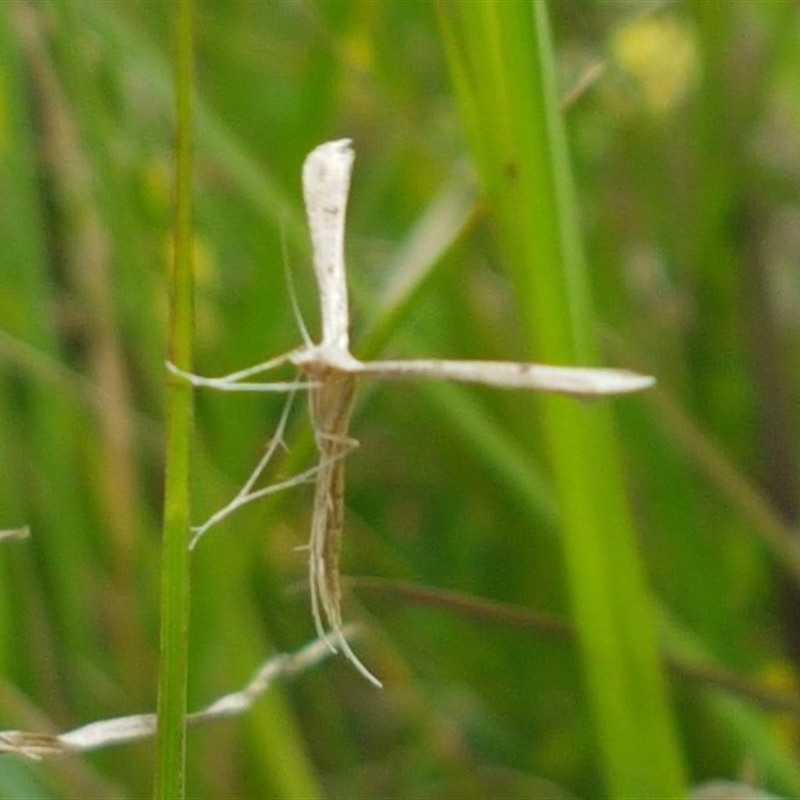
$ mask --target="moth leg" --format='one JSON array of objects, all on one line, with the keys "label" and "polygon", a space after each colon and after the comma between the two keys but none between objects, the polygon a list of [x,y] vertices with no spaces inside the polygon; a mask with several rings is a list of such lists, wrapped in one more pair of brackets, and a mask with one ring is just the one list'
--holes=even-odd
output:
[{"label": "moth leg", "polygon": [[296,390],[292,390],[285,404],[275,432],[268,442],[263,455],[254,469],[235,497],[227,504],[212,515],[201,525],[192,527],[193,534],[190,544],[190,549],[194,549],[198,541],[209,529],[245,504],[260,497],[297,485],[309,479],[309,475],[302,473],[279,483],[253,492],[253,488],[261,476],[279,447],[285,447],[284,436]]},{"label": "moth leg", "polygon": [[283,438],[296,392],[292,391],[285,405],[275,432],[268,443],[261,458],[239,491],[228,503],[213,514],[203,524],[192,527],[192,537],[190,541],[190,549],[194,549],[198,542],[207,531],[240,508],[254,501],[275,493],[301,485],[314,482],[321,470],[333,461],[346,456],[352,448],[334,454],[308,469],[277,483],[254,489],[278,448],[285,447]]},{"label": "moth leg", "polygon": [[[194,548],[202,536],[212,527],[243,506],[269,495],[303,484],[314,482],[319,469],[317,465],[285,480],[254,491],[246,492],[240,491],[229,503],[209,517],[202,525],[192,527],[193,536],[190,542],[190,550]],[[258,478],[265,465],[263,457],[262,460],[250,476]]]},{"label": "moth leg", "polygon": [[205,377],[178,368],[174,363],[167,361],[166,366],[169,372],[196,387],[211,388],[222,391],[280,392],[293,391],[299,388],[314,388],[316,384],[302,380],[256,383],[248,382],[249,378],[269,371],[289,362],[296,351],[290,351],[267,361],[226,375],[214,377]]}]

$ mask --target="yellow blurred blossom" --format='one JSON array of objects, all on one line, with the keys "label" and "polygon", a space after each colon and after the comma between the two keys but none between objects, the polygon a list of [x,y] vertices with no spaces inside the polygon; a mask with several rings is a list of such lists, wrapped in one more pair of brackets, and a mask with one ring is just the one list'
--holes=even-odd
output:
[{"label": "yellow blurred blossom", "polygon": [[693,28],[686,22],[672,16],[646,15],[619,29],[613,37],[611,43],[612,55],[618,64],[636,83],[649,110],[656,114],[667,114],[679,105],[696,84],[699,70],[697,42]]}]

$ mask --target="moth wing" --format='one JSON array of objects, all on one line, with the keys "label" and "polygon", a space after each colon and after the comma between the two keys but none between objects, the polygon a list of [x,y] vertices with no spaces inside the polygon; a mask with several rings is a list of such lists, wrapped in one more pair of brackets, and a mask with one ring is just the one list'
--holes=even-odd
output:
[{"label": "moth wing", "polygon": [[322,344],[344,351],[349,347],[349,318],[344,253],[345,217],[353,163],[355,155],[349,138],[323,143],[310,152],[305,161],[302,173],[303,191],[313,250],[313,260],[321,304]]},{"label": "moth wing", "polygon": [[354,372],[390,380],[425,379],[451,380],[503,388],[551,392],[580,397],[596,397],[636,392],[652,386],[656,380],[652,377],[621,369],[558,366],[530,363],[430,359],[424,360],[358,362],[359,366]]}]

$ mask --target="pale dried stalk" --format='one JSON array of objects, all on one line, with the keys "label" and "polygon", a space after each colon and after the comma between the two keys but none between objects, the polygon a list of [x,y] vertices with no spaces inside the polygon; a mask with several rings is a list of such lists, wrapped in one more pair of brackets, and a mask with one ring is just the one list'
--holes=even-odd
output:
[{"label": "pale dried stalk", "polygon": [[9,541],[24,540],[30,536],[30,530],[29,526],[23,526],[23,527],[12,529],[6,529],[0,530],[0,543],[4,543]]},{"label": "pale dried stalk", "polygon": [[[356,376],[363,375],[386,379],[440,379],[488,385],[502,388],[549,391],[579,397],[598,397],[638,391],[653,385],[655,379],[624,370],[558,366],[524,363],[429,359],[420,360],[361,362],[349,352],[349,320],[344,253],[345,213],[354,156],[350,141],[345,139],[322,144],[309,154],[303,168],[303,189],[313,248],[313,259],[321,306],[322,337],[319,344],[308,343],[288,353],[247,369],[218,378],[205,378],[181,372],[169,364],[171,370],[197,385],[229,391],[282,391],[309,388],[311,413],[321,460],[316,468],[265,490],[250,491],[267,464],[264,457],[236,499],[197,530],[196,538],[222,517],[262,493],[280,490],[317,476],[310,543],[309,570],[313,617],[319,635],[329,641],[332,650],[339,647],[365,677],[377,686],[382,685],[355,656],[342,634],[339,576],[339,555],[344,513],[344,457],[357,444],[348,434]],[[298,367],[309,382],[247,383],[249,379],[287,362]]]},{"label": "pale dried stalk", "polygon": [[[61,734],[44,734],[10,730],[0,732],[0,753],[11,753],[35,759],[56,755],[88,751],[146,739],[154,735],[157,729],[157,714],[137,714],[98,721]],[[331,651],[327,641],[320,637],[293,654],[279,654],[266,661],[242,690],[225,695],[201,710],[188,715],[187,722],[191,725],[197,725],[246,712],[278,679],[291,677],[308,669],[329,655]],[[352,633],[353,628],[349,625],[345,633]]]}]

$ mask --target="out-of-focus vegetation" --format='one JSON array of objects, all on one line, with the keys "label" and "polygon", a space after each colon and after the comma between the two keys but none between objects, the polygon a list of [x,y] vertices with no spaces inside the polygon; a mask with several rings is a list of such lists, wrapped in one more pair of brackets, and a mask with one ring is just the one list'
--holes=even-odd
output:
[{"label": "out-of-focus vegetation", "polygon": [[[562,96],[566,97],[599,62],[605,67],[564,112],[603,361],[655,374],[658,390],[611,402],[642,558],[657,614],[680,747],[693,785],[717,777],[754,781],[786,796],[800,796],[797,670],[800,657],[800,557],[797,544],[800,166],[798,9],[790,0],[592,3],[561,0],[548,4]],[[0,528],[30,524],[32,538],[0,546],[0,728],[50,731],[156,707],[165,372],[173,149],[172,4],[81,0],[0,3]],[[365,623],[355,647],[387,687],[377,692],[342,659],[332,659],[266,696],[249,715],[190,731],[187,793],[193,797],[595,797],[607,792],[602,752],[586,692],[587,666],[568,626],[572,610],[560,515],[542,405],[536,398],[492,389],[363,383],[352,428],[362,447],[349,457],[343,566],[348,582],[345,616]],[[285,279],[287,263],[307,326],[315,332],[318,316],[299,186],[303,156],[325,139],[352,136],[358,153],[347,228],[355,354],[530,359],[527,299],[497,239],[505,220],[474,174],[466,132],[494,125],[456,101],[437,14],[428,3],[208,1],[196,4],[196,369],[206,375],[228,372],[285,351],[301,341]],[[208,533],[193,555],[190,708],[239,687],[271,652],[296,649],[314,636],[305,581],[311,490],[304,486],[242,510]],[[257,460],[281,413],[283,397],[199,393],[196,399],[193,518],[199,522],[230,499]],[[39,763],[0,760],[0,797],[142,797],[152,791],[153,742]],[[313,463],[313,440],[303,402],[298,399],[282,455],[267,479],[277,481]]]}]

